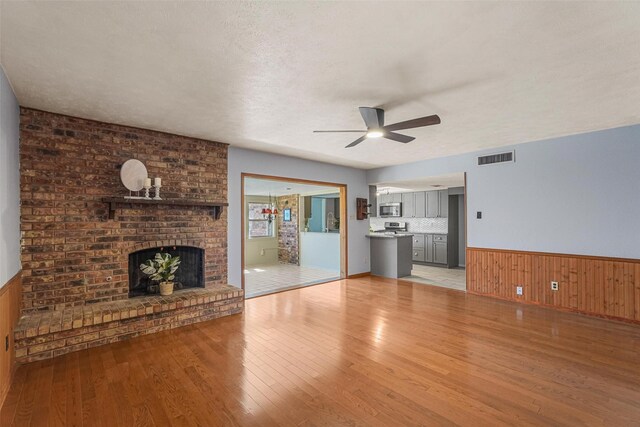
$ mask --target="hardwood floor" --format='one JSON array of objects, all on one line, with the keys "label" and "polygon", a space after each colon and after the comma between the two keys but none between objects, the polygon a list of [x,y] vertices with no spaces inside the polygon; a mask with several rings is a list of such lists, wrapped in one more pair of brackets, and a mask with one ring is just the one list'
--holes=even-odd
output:
[{"label": "hardwood floor", "polygon": [[261,425],[471,425],[475,426],[524,425],[596,425],[621,426],[640,425],[640,326],[632,325],[487,298],[436,287],[367,276],[246,300],[246,313],[21,366],[0,415],[0,425],[168,426]]}]

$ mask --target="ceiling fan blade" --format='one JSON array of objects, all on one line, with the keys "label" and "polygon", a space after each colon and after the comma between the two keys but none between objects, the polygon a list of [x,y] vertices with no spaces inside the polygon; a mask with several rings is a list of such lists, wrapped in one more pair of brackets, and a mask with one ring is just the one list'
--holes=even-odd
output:
[{"label": "ceiling fan blade", "polygon": [[365,123],[368,129],[376,129],[380,128],[384,126],[384,110],[379,108],[363,107],[359,107],[360,112]]},{"label": "ceiling fan blade", "polygon": [[416,138],[413,137],[397,133],[391,132],[385,132],[383,136],[384,138],[403,143],[407,143],[412,141]]},{"label": "ceiling fan blade", "polygon": [[354,132],[364,133],[367,131],[365,130],[314,130],[313,133],[335,133]]},{"label": "ceiling fan blade", "polygon": [[365,140],[367,138],[366,135],[363,135],[363,136],[354,141],[345,147],[346,148],[350,148],[355,146],[359,144]]},{"label": "ceiling fan blade", "polygon": [[388,131],[392,131],[406,129],[421,127],[440,124],[441,121],[438,115],[433,115],[424,117],[410,120],[389,125],[384,127],[383,130]]}]

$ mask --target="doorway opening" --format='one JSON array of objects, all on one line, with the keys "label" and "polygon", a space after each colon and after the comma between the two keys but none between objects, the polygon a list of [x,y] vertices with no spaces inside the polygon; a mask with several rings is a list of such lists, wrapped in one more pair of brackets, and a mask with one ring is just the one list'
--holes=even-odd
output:
[{"label": "doorway opening", "polygon": [[242,227],[242,284],[246,298],[250,298],[340,279],[347,277],[347,230],[346,185],[340,184],[252,174],[242,174],[242,200],[243,204]]},{"label": "doorway opening", "polygon": [[[466,174],[460,173],[402,181],[388,182],[377,184],[370,193],[375,195],[376,207],[370,220],[370,228],[372,232],[399,233],[412,234],[412,267],[411,274],[401,278],[409,281],[466,291]],[[390,207],[395,207],[396,212],[391,212]]]}]

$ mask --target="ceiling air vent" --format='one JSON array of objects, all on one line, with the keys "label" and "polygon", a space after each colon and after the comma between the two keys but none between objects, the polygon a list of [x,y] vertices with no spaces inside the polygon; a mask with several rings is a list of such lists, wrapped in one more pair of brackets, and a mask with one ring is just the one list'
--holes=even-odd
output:
[{"label": "ceiling air vent", "polygon": [[497,163],[510,162],[514,162],[514,151],[510,151],[508,152],[494,154],[478,157],[478,165],[485,165]]}]

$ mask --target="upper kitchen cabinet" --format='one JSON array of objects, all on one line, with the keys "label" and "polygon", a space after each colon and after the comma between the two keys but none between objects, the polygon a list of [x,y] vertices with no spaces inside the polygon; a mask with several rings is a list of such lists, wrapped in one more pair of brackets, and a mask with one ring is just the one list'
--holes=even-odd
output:
[{"label": "upper kitchen cabinet", "polygon": [[426,218],[426,192],[414,192],[414,212],[416,218]]},{"label": "upper kitchen cabinet", "polygon": [[401,193],[402,207],[402,216],[408,218],[416,217],[415,216],[414,193]]},{"label": "upper kitchen cabinet", "polygon": [[401,203],[402,201],[402,193],[392,193],[394,194],[390,194],[391,198],[390,203]]},{"label": "upper kitchen cabinet", "polygon": [[426,199],[425,192],[413,192],[411,193],[402,193],[402,205],[403,217],[410,218],[425,218],[426,214]]},{"label": "upper kitchen cabinet", "polygon": [[448,189],[444,189],[446,190],[439,190],[438,192],[439,204],[439,217],[446,218],[448,217],[449,203],[449,193]]},{"label": "upper kitchen cabinet", "polygon": [[379,205],[381,204],[390,203],[391,201],[391,194],[379,194],[377,197],[377,201]]},{"label": "upper kitchen cabinet", "polygon": [[426,191],[426,218],[435,218],[439,217],[439,198],[438,191]]},{"label": "upper kitchen cabinet", "polygon": [[436,191],[426,191],[426,218],[444,218],[448,217],[448,208],[449,204],[448,197],[448,190],[440,190]]}]

